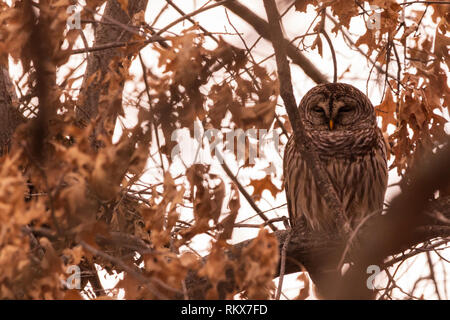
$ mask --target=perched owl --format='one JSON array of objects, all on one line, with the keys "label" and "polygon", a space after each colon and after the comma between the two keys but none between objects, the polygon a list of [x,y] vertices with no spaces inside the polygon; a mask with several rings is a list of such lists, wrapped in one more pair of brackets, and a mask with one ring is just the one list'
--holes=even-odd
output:
[{"label": "perched owl", "polygon": [[[311,140],[314,145],[335,190],[342,203],[345,213],[345,217],[351,228],[355,228],[362,219],[374,212],[380,212],[383,206],[384,197],[387,186],[388,175],[385,144],[381,131],[377,126],[374,108],[366,95],[351,85],[340,83],[318,85],[310,90],[301,100],[298,110],[305,127],[306,134]],[[285,149],[283,168],[284,172],[284,183],[291,225],[295,225],[301,218],[310,232],[323,232],[330,233],[339,231],[342,226],[338,225],[337,219],[327,207],[325,200],[320,191],[310,168],[299,152],[292,135]],[[315,283],[314,273],[312,277]]]}]

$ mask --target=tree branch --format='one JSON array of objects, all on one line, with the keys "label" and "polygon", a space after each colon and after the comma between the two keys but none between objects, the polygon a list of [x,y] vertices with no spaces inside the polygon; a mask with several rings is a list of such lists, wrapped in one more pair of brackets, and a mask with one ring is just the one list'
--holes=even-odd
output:
[{"label": "tree branch", "polygon": [[17,100],[14,87],[9,77],[8,69],[6,65],[0,65],[0,156],[6,153],[9,149],[11,138],[17,126],[25,121],[25,119],[19,111],[16,104]]},{"label": "tree branch", "polygon": [[328,207],[338,219],[338,224],[344,227],[346,226],[342,204],[334,189],[312,142],[306,134],[303,123],[298,112],[297,106],[293,92],[291,78],[290,67],[286,55],[286,43],[283,37],[279,20],[279,14],[274,0],[264,0],[264,4],[270,26],[270,32],[275,53],[280,85],[280,95],[282,98],[292,126],[296,146],[312,171],[319,189],[321,193],[326,201]]},{"label": "tree branch", "polygon": [[[400,247],[413,245],[418,243],[418,237],[422,237],[422,242],[433,237],[449,235],[449,228],[430,228],[434,225],[446,225],[436,212],[443,215],[447,220],[450,209],[450,196],[445,196],[431,202],[436,191],[448,188],[450,181],[450,170],[447,169],[450,162],[450,137],[445,146],[435,154],[425,155],[422,159],[427,162],[419,167],[415,167],[410,175],[409,183],[404,189],[401,195],[393,199],[387,213],[370,225],[362,237],[358,238],[359,248],[354,267],[350,268],[339,285],[339,298],[367,298],[367,289],[363,280],[367,277],[366,268],[370,265],[381,265],[384,259]],[[443,233],[438,235],[435,233]]]},{"label": "tree branch", "polygon": [[[298,65],[305,73],[308,76],[316,83],[329,83],[328,79],[288,40],[280,33],[280,37],[276,42],[281,43],[286,47],[286,52],[293,63]],[[272,26],[243,5],[237,1],[231,1],[222,5],[231,11],[249,24],[264,38],[269,41],[272,41],[271,32],[273,31]]]},{"label": "tree branch", "polygon": [[[338,261],[347,245],[347,240],[336,235],[311,233],[302,225],[296,225],[293,230],[286,251],[284,274],[288,274],[301,271],[301,266],[313,268],[325,261]],[[450,195],[433,201],[421,212],[422,224],[418,225],[409,232],[411,236],[407,239],[395,239],[390,246],[383,251],[383,258],[401,253],[418,244],[437,238],[450,236],[450,228],[431,228],[431,226],[442,225],[441,221],[433,217],[435,210],[439,210],[443,216],[450,218]],[[191,272],[185,280],[190,299],[205,299],[205,293],[211,286],[208,279],[199,277]],[[388,212],[390,214],[374,216],[368,223],[368,228],[362,231],[361,238],[369,237],[375,229],[380,238],[386,234],[376,226],[383,225],[389,225],[398,218],[397,212]],[[254,239],[250,239],[234,245],[227,253],[229,259],[237,259],[244,248],[248,246]],[[369,256],[375,247],[352,247],[345,259],[346,263],[353,261],[352,257],[356,257],[365,251]],[[224,298],[227,292],[233,292],[237,287],[232,273],[227,273],[224,282],[227,291],[221,292]],[[279,243],[279,252],[281,253],[289,233],[285,230],[281,230],[274,233]],[[410,194],[402,193],[396,197],[394,201],[410,202]],[[364,277],[358,281],[365,286],[368,274],[364,271]],[[347,290],[353,288],[356,282],[346,283]],[[343,295],[339,298],[358,297],[355,295]],[[280,265],[275,276],[279,276]],[[398,232],[392,236],[399,236]],[[206,256],[202,262],[206,262]]]},{"label": "tree branch", "polygon": [[246,199],[250,205],[255,211],[268,225],[272,231],[276,231],[277,229],[269,220],[269,219],[261,210],[255,203],[253,199],[238,180],[236,176],[233,174],[228,166],[225,161],[223,155],[220,155],[221,163],[221,165],[224,170],[228,176],[233,182]]},{"label": "tree branch", "polygon": [[[90,48],[93,52],[89,55],[82,86],[80,93],[81,102],[78,106],[77,119],[84,124],[92,120],[97,116],[99,109],[99,99],[102,94],[106,94],[109,84],[104,82],[105,75],[109,72],[109,64],[115,57],[124,55],[115,46],[111,46],[111,43],[121,44],[129,42],[133,34],[139,34],[137,30],[128,26],[131,17],[138,12],[145,9],[147,4],[147,0],[133,0],[128,2],[128,12],[123,11],[120,4],[115,0],[108,0],[102,17],[102,22],[109,22],[112,24],[100,24],[95,31],[95,42],[94,47]],[[115,107],[114,110],[108,110],[109,115],[102,116],[105,121],[100,121],[115,124],[116,118],[119,111]],[[159,37],[152,37],[150,42],[158,41]],[[98,131],[104,131],[104,124],[102,128],[97,128]],[[102,48],[100,51],[92,50],[93,48]],[[91,79],[98,71],[99,75]],[[87,49],[83,49],[78,52],[85,52]],[[121,100],[121,97],[117,97],[117,101]],[[109,109],[114,109],[110,106]]]}]

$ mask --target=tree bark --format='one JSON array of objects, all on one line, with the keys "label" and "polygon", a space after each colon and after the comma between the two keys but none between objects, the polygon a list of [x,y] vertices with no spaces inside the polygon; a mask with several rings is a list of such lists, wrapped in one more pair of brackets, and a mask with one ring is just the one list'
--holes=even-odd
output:
[{"label": "tree bark", "polygon": [[[111,48],[105,50],[97,51],[90,53],[87,60],[87,65],[80,94],[81,98],[81,102],[77,109],[77,120],[81,125],[85,125],[96,118],[99,114],[100,95],[107,93],[109,83],[104,81],[105,77],[109,71],[110,64],[115,57],[121,57],[121,48]],[[123,11],[117,0],[109,0],[106,5],[101,22],[108,22],[111,18],[123,25],[129,25],[133,16],[140,11],[146,9],[148,0],[130,0],[128,3],[128,12]],[[96,141],[97,133],[105,133],[110,138],[112,138],[115,123],[122,107],[121,102],[124,82],[121,82],[120,87],[117,89],[118,95],[115,100],[119,104],[115,106],[106,106],[105,110],[102,110],[100,121],[95,125],[93,134],[91,136],[94,149],[98,148]],[[95,30],[94,46],[97,46],[114,42],[126,42],[131,39],[132,33],[123,29],[122,27],[108,23],[99,24]],[[102,296],[106,295],[99,279],[97,271],[94,264],[86,261],[82,267],[92,272],[88,279],[93,287],[97,296]]]},{"label": "tree bark", "polygon": [[[122,57],[121,48],[111,48],[109,49],[93,52],[88,56],[87,65],[80,94],[81,100],[77,109],[77,118],[80,123],[85,125],[90,121],[95,119],[99,113],[100,103],[100,96],[107,93],[109,83],[104,81],[110,69],[110,64],[114,58]],[[107,22],[111,19],[118,22],[123,25],[129,25],[132,17],[141,10],[145,10],[147,5],[148,0],[133,0],[128,2],[128,12],[123,11],[117,0],[109,0],[106,5],[101,22]],[[94,46],[98,46],[115,42],[127,42],[132,38],[133,34],[120,26],[109,23],[100,23],[95,30],[95,41]],[[104,106],[105,110],[102,111],[102,120],[96,128],[97,133],[101,131],[112,137],[114,125],[121,108],[121,104],[123,84],[122,82],[122,88],[118,90],[121,93],[116,98],[117,104],[112,106]],[[110,123],[107,130],[102,122]]]},{"label": "tree bark", "polygon": [[7,66],[0,65],[0,156],[7,153],[9,149],[12,135],[19,124],[25,122],[25,119],[18,109],[17,99],[14,87],[10,79]]}]

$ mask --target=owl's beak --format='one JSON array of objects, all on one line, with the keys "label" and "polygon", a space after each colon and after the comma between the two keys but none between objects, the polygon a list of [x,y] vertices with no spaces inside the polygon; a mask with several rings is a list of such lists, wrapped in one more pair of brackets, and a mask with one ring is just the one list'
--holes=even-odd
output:
[{"label": "owl's beak", "polygon": [[332,130],[333,130],[334,124],[333,120],[331,118],[329,121],[329,129]]}]

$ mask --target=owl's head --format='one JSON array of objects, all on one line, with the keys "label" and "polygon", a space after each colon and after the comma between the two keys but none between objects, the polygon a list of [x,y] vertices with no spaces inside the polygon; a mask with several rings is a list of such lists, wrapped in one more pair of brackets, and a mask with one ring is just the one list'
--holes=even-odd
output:
[{"label": "owl's head", "polygon": [[299,111],[305,125],[306,129],[317,131],[329,131],[334,132],[345,131],[349,132],[369,128],[374,126],[376,122],[374,108],[367,96],[359,90],[351,85],[342,83],[331,83],[329,84],[321,84],[311,89],[303,98],[299,106]]}]

